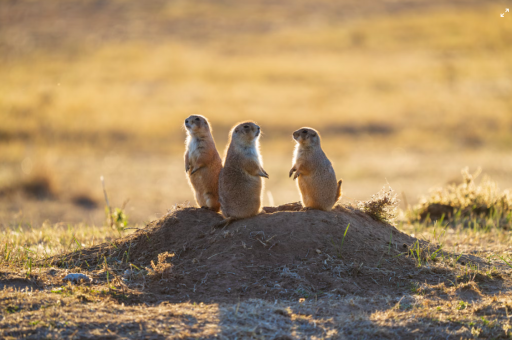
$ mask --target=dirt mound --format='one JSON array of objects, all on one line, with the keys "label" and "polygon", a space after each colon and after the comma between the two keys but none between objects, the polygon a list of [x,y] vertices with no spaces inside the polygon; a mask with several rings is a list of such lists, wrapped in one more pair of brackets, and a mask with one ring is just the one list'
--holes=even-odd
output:
[{"label": "dirt mound", "polygon": [[[205,209],[189,208],[177,208],[134,234],[118,240],[113,245],[101,245],[80,253],[81,259],[87,261],[87,267],[103,262],[106,256],[113,263],[133,263],[139,268],[151,267],[150,262],[158,263],[158,255],[167,252],[175,254],[165,261],[173,266],[170,270],[144,278],[143,289],[171,301],[219,301],[258,298],[264,299],[314,297],[351,294],[364,295],[403,293],[404,286],[411,285],[411,279],[421,282],[439,280],[431,271],[416,267],[416,260],[408,255],[409,249],[417,240],[401,232],[392,226],[372,219],[361,211],[348,207],[337,206],[332,212],[301,209],[298,202],[277,207],[265,208],[263,213],[254,217],[237,221],[221,229],[213,228],[223,219],[220,215]],[[78,254],[69,254],[65,262],[76,261]]]},{"label": "dirt mound", "polygon": [[0,290],[9,289],[17,289],[19,290],[23,289],[27,291],[32,290],[38,290],[40,289],[38,285],[34,282],[30,280],[22,278],[13,278],[5,279],[1,278],[1,274],[0,276]]}]

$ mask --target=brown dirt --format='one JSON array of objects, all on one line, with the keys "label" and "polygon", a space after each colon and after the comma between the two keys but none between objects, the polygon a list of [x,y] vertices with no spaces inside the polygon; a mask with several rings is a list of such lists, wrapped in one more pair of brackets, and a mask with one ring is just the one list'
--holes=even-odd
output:
[{"label": "brown dirt", "polygon": [[[223,219],[219,214],[204,209],[190,208],[177,208],[130,236],[118,240],[114,246],[104,244],[79,253],[69,254],[59,263],[74,266],[81,259],[80,265],[85,269],[84,259],[90,267],[103,262],[106,255],[115,264],[125,260],[129,253],[129,262],[140,268],[149,267],[152,260],[156,265],[158,255],[167,252],[176,254],[169,259],[173,266],[170,272],[152,275],[150,281],[144,280],[142,292],[155,296],[155,300],[213,302],[255,298],[263,298],[267,300],[352,295],[366,296],[402,294],[411,284],[411,279],[417,282],[436,283],[450,276],[450,269],[438,273],[426,267],[418,268],[415,259],[408,255],[408,249],[418,240],[401,232],[392,226],[372,219],[361,211],[348,207],[337,206],[331,213],[315,210],[302,211],[298,202],[278,207],[265,208],[266,212],[254,217],[234,222],[220,230],[212,227]],[[350,224],[341,252],[340,246],[348,224]],[[141,283],[135,279],[127,282],[129,287]],[[419,241],[423,249],[429,245],[425,242]]]},{"label": "brown dirt", "polygon": [[[510,270],[472,255],[460,256],[444,252],[444,260],[423,262],[420,268],[407,252],[417,240],[384,223],[373,220],[362,212],[349,207],[337,207],[333,212],[303,211],[297,203],[277,207],[265,208],[265,212],[253,218],[237,221],[222,229],[212,228],[222,219],[218,214],[202,209],[178,207],[134,234],[117,240],[55,258],[60,268],[49,267],[49,263],[28,275],[23,273],[27,268],[0,268],[0,283],[8,283],[0,293],[3,313],[0,317],[0,336],[33,338],[66,337],[93,338],[101,337],[152,338],[261,338],[278,339],[298,338],[409,339],[419,334],[434,338],[471,338],[474,332],[480,332],[482,338],[495,338],[503,335],[502,325],[508,324],[510,293]],[[156,265],[157,269],[172,268],[162,274],[136,270],[126,282],[121,277],[130,262],[140,268],[148,267],[166,252],[174,253],[170,263]],[[92,283],[71,284],[61,281],[67,273],[83,271],[95,279]],[[426,242],[419,241],[422,257],[428,256],[436,249]],[[340,252],[341,239],[349,223],[346,239]],[[40,289],[24,290],[28,283]]]},{"label": "brown dirt", "polygon": [[13,273],[8,272],[0,271],[0,290],[13,290],[11,289],[20,290],[40,290],[40,283],[37,282],[37,280],[21,277]]}]

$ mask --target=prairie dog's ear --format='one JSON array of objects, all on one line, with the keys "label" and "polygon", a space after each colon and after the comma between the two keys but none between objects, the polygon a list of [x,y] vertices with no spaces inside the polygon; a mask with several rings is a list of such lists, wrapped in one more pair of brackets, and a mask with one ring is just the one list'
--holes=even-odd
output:
[{"label": "prairie dog's ear", "polygon": [[317,135],[315,132],[311,132],[311,136],[314,137]]},{"label": "prairie dog's ear", "polygon": [[235,129],[233,133],[238,133],[238,129]]}]

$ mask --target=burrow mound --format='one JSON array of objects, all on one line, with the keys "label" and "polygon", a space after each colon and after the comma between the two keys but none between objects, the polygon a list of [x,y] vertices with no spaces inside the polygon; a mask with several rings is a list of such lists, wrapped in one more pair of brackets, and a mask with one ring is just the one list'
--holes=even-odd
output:
[{"label": "burrow mound", "polygon": [[173,265],[172,270],[164,275],[154,275],[153,280],[145,280],[144,287],[154,294],[159,294],[172,301],[220,301],[253,298],[278,299],[318,297],[328,294],[344,295],[348,294],[365,295],[403,293],[404,287],[410,285],[411,277],[421,282],[428,281],[432,278],[416,267],[416,261],[407,255],[409,249],[417,240],[389,225],[375,220],[358,210],[348,207],[337,206],[333,211],[301,210],[299,202],[278,207],[265,208],[265,212],[257,216],[237,221],[221,229],[213,227],[223,219],[219,214],[204,209],[192,208],[178,208],[134,234],[118,240],[111,246],[102,245],[90,250],[89,256],[82,255],[82,259],[89,258],[88,266],[96,259],[101,262],[104,254],[122,261],[129,255],[129,261],[140,268],[149,267],[151,261],[157,262],[158,255],[165,252],[174,253],[174,257],[168,259]]}]

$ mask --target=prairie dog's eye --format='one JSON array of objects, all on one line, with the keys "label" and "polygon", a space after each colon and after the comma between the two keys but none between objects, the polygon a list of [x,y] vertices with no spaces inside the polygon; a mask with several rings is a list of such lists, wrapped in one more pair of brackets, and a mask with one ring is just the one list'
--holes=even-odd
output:
[{"label": "prairie dog's eye", "polygon": [[201,119],[197,118],[194,120],[198,121]]},{"label": "prairie dog's eye", "polygon": [[307,132],[307,130],[303,130],[302,133],[306,134]]},{"label": "prairie dog's eye", "polygon": [[244,125],[244,128],[247,129],[250,127],[248,125]]}]

